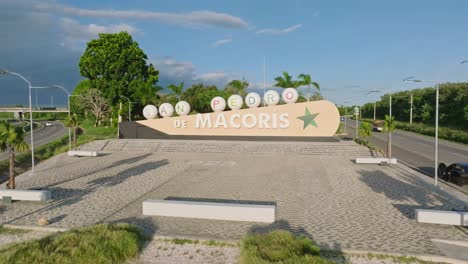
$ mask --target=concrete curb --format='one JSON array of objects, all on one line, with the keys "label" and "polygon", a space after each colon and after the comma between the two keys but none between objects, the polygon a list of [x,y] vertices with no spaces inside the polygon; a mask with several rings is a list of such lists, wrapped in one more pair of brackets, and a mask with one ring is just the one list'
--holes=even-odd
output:
[{"label": "concrete curb", "polygon": [[468,264],[468,262],[466,261],[456,259],[444,256],[434,255],[412,255],[408,254],[392,253],[386,252],[372,251],[350,250],[343,249],[339,251],[348,254],[365,255],[370,254],[383,255],[397,257],[413,257],[421,260],[435,262],[439,263],[464,264]]}]

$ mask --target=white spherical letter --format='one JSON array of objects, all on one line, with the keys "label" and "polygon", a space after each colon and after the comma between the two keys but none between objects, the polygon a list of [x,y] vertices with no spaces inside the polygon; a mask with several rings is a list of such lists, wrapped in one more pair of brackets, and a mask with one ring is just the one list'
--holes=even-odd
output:
[{"label": "white spherical letter", "polygon": [[219,96],[215,97],[211,100],[211,106],[212,110],[216,112],[220,112],[224,110],[226,106],[226,102],[224,98]]},{"label": "white spherical letter", "polygon": [[278,93],[274,90],[268,90],[264,95],[263,101],[264,100],[266,104],[266,105],[271,106],[277,105],[279,103],[280,97]]},{"label": "white spherical letter", "polygon": [[188,102],[184,101],[180,101],[176,104],[175,109],[176,113],[180,116],[185,116],[189,114],[191,109],[190,104]]},{"label": "white spherical letter", "polygon": [[282,95],[282,100],[288,104],[295,103],[297,100],[299,96],[299,95],[296,89],[292,88],[287,88],[283,90]]},{"label": "white spherical letter", "polygon": [[174,108],[171,104],[167,103],[164,103],[160,105],[159,110],[161,116],[164,117],[170,117],[172,116],[174,112]]},{"label": "white spherical letter", "polygon": [[245,104],[250,108],[254,108],[258,107],[261,103],[261,98],[259,94],[254,92],[251,92],[250,94],[249,92],[245,98]]},{"label": "white spherical letter", "polygon": [[241,109],[243,104],[243,100],[241,96],[239,95],[231,95],[228,99],[228,104],[229,108],[233,110],[237,110]]},{"label": "white spherical letter", "polygon": [[152,119],[156,118],[158,114],[158,110],[156,106],[152,105],[146,105],[143,110],[143,114],[146,119]]}]

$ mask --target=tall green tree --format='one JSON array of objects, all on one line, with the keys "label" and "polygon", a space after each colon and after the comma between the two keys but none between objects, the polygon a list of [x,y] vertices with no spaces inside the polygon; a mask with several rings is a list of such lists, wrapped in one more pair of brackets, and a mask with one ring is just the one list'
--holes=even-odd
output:
[{"label": "tall green tree", "polygon": [[273,85],[275,86],[285,88],[296,88],[300,86],[301,84],[300,82],[293,80],[292,75],[291,77],[288,72],[284,71],[282,73],[283,76],[279,76],[274,79],[277,82]]},{"label": "tall green tree", "polygon": [[143,89],[150,93],[145,96],[153,96],[155,93],[155,84],[157,83],[159,73],[152,64],[147,63],[148,57],[140,48],[137,42],[132,39],[131,35],[126,32],[111,34],[99,34],[99,39],[94,39],[87,43],[87,47],[84,53],[80,58],[79,67],[81,75],[87,78],[90,83],[90,87],[95,88],[102,92],[103,97],[112,105],[116,105],[122,95],[138,101],[142,99],[143,94],[136,92]]},{"label": "tall green tree", "polygon": [[199,113],[205,113],[212,112],[211,105],[211,101],[214,97],[219,96],[223,97],[223,98],[227,99],[229,94],[222,90],[218,90],[216,86],[205,86],[201,83],[193,85],[189,88],[184,91],[183,96],[186,100],[191,106],[192,110]]},{"label": "tall green tree", "polygon": [[298,76],[298,77],[300,85],[306,85],[308,86],[307,95],[307,101],[309,101],[310,97],[310,90],[312,84],[317,90],[318,91],[320,91],[320,86],[317,82],[313,82],[310,75],[308,74],[303,74],[303,73]]},{"label": "tall green tree", "polygon": [[390,158],[392,157],[391,142],[391,134],[395,129],[395,117],[393,116],[385,115],[385,121],[383,129],[383,132],[387,133],[387,157]]},{"label": "tall green tree", "polygon": [[233,80],[228,83],[225,87],[224,89],[226,93],[231,94],[238,94],[242,96],[244,96],[247,94],[246,90],[249,85],[249,83],[244,79],[240,80]]},{"label": "tall green tree", "polygon": [[7,189],[15,189],[16,187],[15,179],[16,175],[15,162],[15,151],[23,152],[29,149],[29,145],[24,141],[24,132],[22,128],[12,125],[6,122],[0,122],[0,151],[8,150],[9,156],[9,180],[7,184]]},{"label": "tall green tree", "polygon": [[176,96],[178,101],[180,101],[181,96],[183,93],[184,86],[184,82],[182,82],[178,85],[172,84],[168,86],[168,89]]},{"label": "tall green tree", "polygon": [[77,115],[75,114],[71,115],[69,115],[65,120],[65,126],[73,129],[73,145],[76,150],[77,144],[77,130],[79,125],[79,121]]}]

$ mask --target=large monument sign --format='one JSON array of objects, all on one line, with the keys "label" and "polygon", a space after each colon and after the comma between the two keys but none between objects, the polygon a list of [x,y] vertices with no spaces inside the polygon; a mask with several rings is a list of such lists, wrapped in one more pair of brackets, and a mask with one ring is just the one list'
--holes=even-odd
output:
[{"label": "large monument sign", "polygon": [[[332,137],[339,127],[339,112],[334,104],[325,100],[300,103],[288,102],[288,98],[294,101],[294,95],[283,95],[286,104],[278,105],[278,93],[270,95],[273,103],[268,104],[268,98],[264,98],[268,105],[264,107],[258,107],[251,98],[255,97],[255,101],[261,99],[254,96],[247,96],[244,103],[240,96],[229,98],[227,103],[223,98],[214,97],[211,106],[215,112],[203,114],[187,115],[186,107],[191,107],[184,102],[177,104],[175,108],[161,105],[158,113],[165,118],[155,118],[159,110],[154,106],[147,106],[143,113],[148,120],[136,121],[140,125],[168,135],[179,136],[233,136],[304,137]],[[243,103],[252,108],[239,109]],[[223,111],[227,104],[232,110]],[[180,116],[170,117],[175,111]]]}]

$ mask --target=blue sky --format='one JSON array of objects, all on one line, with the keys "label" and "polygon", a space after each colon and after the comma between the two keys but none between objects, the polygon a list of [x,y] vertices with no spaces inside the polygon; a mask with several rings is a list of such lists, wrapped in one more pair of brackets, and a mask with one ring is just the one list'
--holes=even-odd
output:
[{"label": "blue sky", "polygon": [[[101,32],[129,31],[147,54],[150,60],[160,71],[161,85],[183,81],[189,84],[199,82],[222,86],[231,79],[245,77],[253,90],[263,87],[263,61],[265,57],[267,86],[271,86],[275,77],[285,70],[295,76],[301,73],[309,73],[315,81],[319,82],[327,99],[339,104],[344,102],[361,103],[376,99],[380,94],[366,95],[367,90],[395,91],[419,86],[402,84],[401,79],[413,75],[418,78],[457,82],[468,80],[468,64],[460,65],[460,61],[468,59],[468,23],[466,16],[468,1],[459,0],[443,1],[343,1],[180,1],[66,1],[0,0],[0,38],[5,42],[0,50],[0,67],[23,73],[37,85],[61,84],[71,90],[80,79],[77,67],[78,60],[87,42]],[[26,103],[27,95],[21,82],[11,77],[2,76],[0,80],[0,104],[15,104]],[[52,94],[57,102],[65,102],[65,97],[58,90],[39,93],[39,104],[49,103]]]}]

